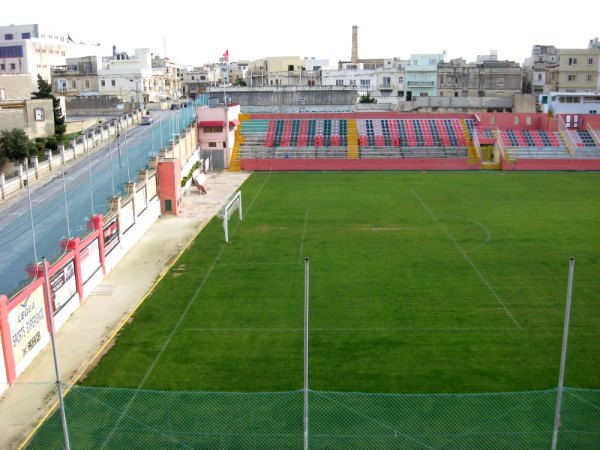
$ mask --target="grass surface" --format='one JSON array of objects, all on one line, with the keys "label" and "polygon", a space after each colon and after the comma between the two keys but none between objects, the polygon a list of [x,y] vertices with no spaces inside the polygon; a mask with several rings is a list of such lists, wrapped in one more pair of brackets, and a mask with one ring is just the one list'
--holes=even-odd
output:
[{"label": "grass surface", "polygon": [[169,390],[238,391],[289,391],[303,387],[303,336],[304,256],[310,257],[310,388],[315,390],[393,393],[432,393],[543,390],[557,386],[569,257],[577,258],[565,385],[573,387],[600,388],[600,281],[600,180],[596,173],[393,173],[261,173],[252,175],[242,187],[245,220],[231,219],[229,245],[224,243],[221,220],[211,222],[144,303],[83,385]]}]

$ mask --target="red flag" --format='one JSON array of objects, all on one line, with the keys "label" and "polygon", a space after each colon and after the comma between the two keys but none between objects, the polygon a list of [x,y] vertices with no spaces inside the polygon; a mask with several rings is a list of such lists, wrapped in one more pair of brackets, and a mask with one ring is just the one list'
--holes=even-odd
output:
[{"label": "red flag", "polygon": [[227,49],[226,51],[223,55],[223,57],[225,61],[225,62],[229,62],[229,54]]}]

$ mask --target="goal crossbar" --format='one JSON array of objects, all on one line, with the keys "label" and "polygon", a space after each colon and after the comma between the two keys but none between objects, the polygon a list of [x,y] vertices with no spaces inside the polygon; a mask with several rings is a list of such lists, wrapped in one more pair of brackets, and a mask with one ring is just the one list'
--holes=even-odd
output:
[{"label": "goal crossbar", "polygon": [[225,238],[225,242],[228,243],[229,239],[228,224],[229,220],[237,208],[239,215],[240,222],[243,218],[242,199],[242,194],[239,190],[228,202],[225,206],[223,212],[223,223]]}]

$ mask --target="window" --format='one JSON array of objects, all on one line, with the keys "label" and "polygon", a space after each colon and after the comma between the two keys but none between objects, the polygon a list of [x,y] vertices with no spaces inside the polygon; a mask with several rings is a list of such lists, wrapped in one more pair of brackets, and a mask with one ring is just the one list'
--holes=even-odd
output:
[{"label": "window", "polygon": [[0,70],[6,70],[6,67],[4,63],[0,64]]},{"label": "window", "polygon": [[576,81],[576,75],[574,74],[569,74],[567,78],[569,82],[573,82]]},{"label": "window", "polygon": [[513,123],[514,125],[518,125],[519,123],[519,116],[517,115],[516,114],[513,118]]},{"label": "window", "polygon": [[588,59],[588,65],[593,65],[594,63],[594,59],[595,58],[591,57],[589,58]]},{"label": "window", "polygon": [[404,82],[404,77],[400,76],[398,80],[399,84],[403,84]]},{"label": "window", "polygon": [[44,109],[42,108],[35,108],[34,111],[34,119],[37,121],[43,121],[45,117]]},{"label": "window", "polygon": [[23,57],[23,47],[21,46],[7,46],[5,47],[0,47],[0,58],[18,58]]},{"label": "window", "polygon": [[105,87],[105,80],[101,80],[101,86],[104,87]]},{"label": "window", "polygon": [[391,78],[389,77],[383,77],[383,86],[390,86],[391,84]]},{"label": "window", "polygon": [[71,86],[74,90],[76,87],[76,81],[72,81]]},{"label": "window", "polygon": [[15,63],[11,63],[10,65],[10,69],[13,70],[17,69],[16,68],[16,64]]},{"label": "window", "polygon": [[435,59],[430,59],[429,61],[429,65],[437,65],[437,60]]},{"label": "window", "polygon": [[209,148],[215,148],[217,147],[216,142],[209,142],[208,144]]},{"label": "window", "polygon": [[13,40],[14,36],[13,38],[13,34],[5,34],[4,36],[5,40]]},{"label": "window", "polygon": [[530,116],[526,116],[526,125],[531,125],[532,123],[532,117]]},{"label": "window", "polygon": [[88,88],[90,87],[90,84],[88,80],[86,80],[85,83],[85,87]]},{"label": "window", "polygon": [[336,86],[343,86],[344,84],[344,80],[336,80]]},{"label": "window", "polygon": [[31,39],[31,33],[29,32],[26,32],[22,33],[22,39]]},{"label": "window", "polygon": [[568,59],[568,65],[577,65],[577,58],[573,58],[573,57]]},{"label": "window", "polygon": [[543,74],[539,73],[537,75],[537,81],[542,81],[542,75]]},{"label": "window", "polygon": [[499,77],[497,80],[497,84],[499,85],[503,85],[504,83],[504,79],[503,77]]},{"label": "window", "polygon": [[294,71],[294,66],[292,65],[288,65],[288,71]]},{"label": "window", "polygon": [[592,81],[592,74],[587,74],[587,81],[590,82]]},{"label": "window", "polygon": [[75,64],[70,64],[72,65],[67,65],[67,70],[70,71],[77,71],[77,65]]},{"label": "window", "polygon": [[397,93],[397,96],[400,97],[404,97],[404,91],[399,90]]},{"label": "window", "polygon": [[361,81],[360,79],[360,85],[363,86],[370,86],[370,80],[366,80],[362,79]]},{"label": "window", "polygon": [[116,86],[116,81],[115,80],[111,80],[111,86],[114,86],[112,87]]},{"label": "window", "polygon": [[203,127],[203,131],[206,133],[222,133],[223,131],[223,126],[210,126],[208,127]]}]

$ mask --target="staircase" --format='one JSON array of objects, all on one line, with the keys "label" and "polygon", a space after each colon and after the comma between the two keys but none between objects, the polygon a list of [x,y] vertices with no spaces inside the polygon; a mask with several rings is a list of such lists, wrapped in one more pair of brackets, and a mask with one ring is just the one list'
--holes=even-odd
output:
[{"label": "staircase", "polygon": [[474,146],[471,138],[469,132],[465,119],[461,119],[460,124],[465,141],[467,145],[468,155],[468,162],[471,164],[479,164],[481,159],[475,146]]},{"label": "staircase", "polygon": [[239,125],[236,129],[234,133],[234,144],[230,158],[229,167],[229,172],[238,172],[241,170],[240,161],[240,145],[244,142],[244,138],[241,133],[243,127],[244,121],[250,120],[250,116],[247,114],[240,114],[238,117],[240,121]]},{"label": "staircase", "polygon": [[347,155],[348,159],[359,159],[358,138],[357,124],[355,119],[348,119],[347,151]]}]

